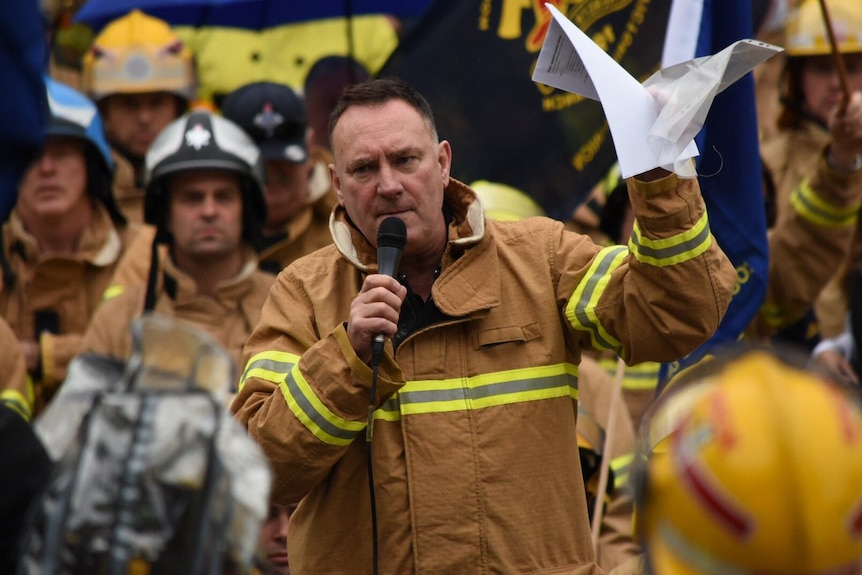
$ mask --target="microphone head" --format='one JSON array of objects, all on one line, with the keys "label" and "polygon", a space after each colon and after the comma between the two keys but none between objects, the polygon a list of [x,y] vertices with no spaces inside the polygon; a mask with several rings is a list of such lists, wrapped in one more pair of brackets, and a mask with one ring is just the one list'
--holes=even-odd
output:
[{"label": "microphone head", "polygon": [[407,231],[405,223],[401,219],[391,216],[383,220],[379,226],[377,238],[378,249],[382,247],[386,247],[395,248],[399,250],[403,249],[407,240]]}]

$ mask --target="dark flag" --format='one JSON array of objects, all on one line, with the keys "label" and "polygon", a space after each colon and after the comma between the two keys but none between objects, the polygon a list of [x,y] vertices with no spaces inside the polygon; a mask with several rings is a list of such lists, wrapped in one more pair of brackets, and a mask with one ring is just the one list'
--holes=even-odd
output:
[{"label": "dark flag", "polygon": [[[738,341],[763,304],[768,276],[768,247],[753,79],[749,74],[716,96],[703,128],[696,138],[701,153],[697,165],[698,173],[710,176],[698,178],[707,207],[711,232],[738,271],[739,282],[730,305],[717,331],[706,343],[682,360],[666,367],[665,377],[669,377],[719,349]],[[668,41],[670,64],[687,59],[716,53],[735,41],[753,37],[752,7],[749,0],[685,0],[686,11],[699,17],[699,21],[690,16],[680,20],[685,30],[668,30],[668,40],[679,39],[679,43]]]},{"label": "dark flag", "polygon": [[[377,76],[398,76],[416,87],[432,104],[441,138],[449,140],[453,148],[453,175],[466,183],[483,179],[509,184],[530,194],[550,216],[565,221],[617,159],[600,103],[534,82],[530,78],[552,17],[541,0],[435,0]],[[671,0],[554,0],[550,1],[630,73],[642,82],[659,68]]]}]

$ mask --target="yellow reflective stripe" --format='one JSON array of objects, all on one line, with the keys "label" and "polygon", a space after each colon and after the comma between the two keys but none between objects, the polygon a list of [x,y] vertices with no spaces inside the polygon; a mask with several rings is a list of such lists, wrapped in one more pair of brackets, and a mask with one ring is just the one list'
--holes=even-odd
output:
[{"label": "yellow reflective stripe", "polygon": [[112,285],[107,288],[104,292],[102,298],[104,302],[118,296],[119,295],[124,292],[125,288],[123,285]]},{"label": "yellow reflective stripe", "polygon": [[256,354],[249,360],[242,375],[237,389],[241,391],[247,379],[251,377],[255,377],[272,383],[278,385],[282,383],[295,365],[299,362],[300,356],[292,353],[273,351],[267,351]]},{"label": "yellow reflective stripe", "polygon": [[692,259],[704,253],[710,246],[712,241],[707,215],[705,212],[695,225],[686,231],[668,238],[655,240],[643,236],[636,221],[629,242],[629,248],[637,260],[643,263],[658,267],[664,267],[681,263]]},{"label": "yellow reflective stripe", "polygon": [[588,332],[593,346],[598,349],[620,351],[621,345],[619,341],[608,333],[598,320],[596,309],[599,300],[609,282],[612,272],[621,266],[628,252],[627,248],[623,246],[610,246],[599,251],[594,258],[586,274],[579,283],[566,306],[565,313],[567,318],[574,329]]},{"label": "yellow reflective stripe", "polygon": [[790,316],[788,311],[777,305],[770,303],[764,303],[760,309],[760,313],[767,325],[772,328],[777,328],[787,324],[789,321]]},{"label": "yellow reflective stripe", "polygon": [[855,225],[862,203],[857,202],[847,207],[838,207],[825,200],[811,187],[808,179],[804,179],[794,191],[791,197],[791,204],[796,212],[805,219],[817,225],[829,228],[840,228]]},{"label": "yellow reflective stripe", "polygon": [[547,399],[566,397],[578,400],[577,378],[578,368],[574,364],[565,363],[553,365],[504,371],[457,379],[410,381],[374,413],[374,418],[389,421],[398,421],[401,416],[462,411]]},{"label": "yellow reflective stripe", "polygon": [[612,458],[610,466],[614,473],[614,488],[619,489],[625,486],[628,482],[631,466],[634,460],[634,453],[628,453]]},{"label": "yellow reflective stripe", "polygon": [[0,391],[0,403],[2,403],[20,415],[24,420],[29,422],[32,419],[34,406],[33,402],[28,400],[23,394],[16,390],[10,389]]},{"label": "yellow reflective stripe", "polygon": [[365,421],[357,422],[347,420],[333,413],[317,396],[302,374],[298,366],[300,356],[293,353],[270,351],[257,354],[250,359],[242,376],[239,386],[240,391],[249,377],[255,377],[276,384],[279,388],[290,410],[305,427],[320,440],[331,445],[343,446],[350,444],[366,425]]},{"label": "yellow reflective stripe", "polygon": [[306,428],[320,440],[331,445],[340,446],[349,445],[366,426],[366,421],[353,421],[347,420],[335,414],[322,402],[302,375],[297,364],[291,371],[289,375],[279,386],[290,410],[303,424]]},{"label": "yellow reflective stripe", "polygon": [[[632,366],[626,366],[624,372],[622,386],[624,389],[635,390],[652,390],[657,387],[659,379],[661,364],[657,362],[643,362]],[[612,377],[616,376],[617,359],[601,358],[599,362],[602,368]]]}]

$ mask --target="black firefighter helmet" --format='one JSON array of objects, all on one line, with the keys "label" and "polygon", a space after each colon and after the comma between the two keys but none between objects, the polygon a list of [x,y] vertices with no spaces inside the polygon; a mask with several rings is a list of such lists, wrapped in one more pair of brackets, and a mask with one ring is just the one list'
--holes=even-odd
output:
[{"label": "black firefighter helmet", "polygon": [[169,242],[170,238],[166,228],[169,179],[173,176],[190,171],[207,170],[225,171],[238,175],[241,183],[243,203],[243,238],[251,245],[258,247],[262,228],[266,218],[266,205],[263,190],[263,170],[259,149],[251,138],[233,122],[208,111],[198,110],[183,115],[164,128],[151,145],[145,157],[146,177],[146,191],[144,211],[144,221],[157,227],[157,237],[160,242]]}]

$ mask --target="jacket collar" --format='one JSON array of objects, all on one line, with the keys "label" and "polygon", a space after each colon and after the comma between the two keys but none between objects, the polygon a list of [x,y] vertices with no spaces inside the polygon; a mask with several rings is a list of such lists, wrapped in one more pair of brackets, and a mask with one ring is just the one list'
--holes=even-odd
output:
[{"label": "jacket collar", "polygon": [[[432,289],[432,296],[435,303],[444,314],[451,316],[461,316],[495,307],[500,303],[500,279],[496,248],[490,229],[486,227],[483,209],[473,190],[455,179],[451,179],[444,192],[444,203],[453,215],[448,231],[448,243],[441,260],[441,273]],[[336,246],[343,258],[363,273],[377,273],[377,251],[350,221],[343,207],[339,205],[332,212],[330,218],[330,229]]]},{"label": "jacket collar", "polygon": [[[223,282],[216,287],[217,299],[227,306],[238,300],[238,296],[251,288],[251,283],[247,281],[257,269],[258,260],[256,255],[250,247],[245,247],[244,252],[245,260],[243,266],[237,275]],[[164,290],[175,302],[182,302],[191,300],[197,297],[197,285],[193,278],[177,267],[169,255],[164,260]]]},{"label": "jacket collar", "polygon": [[[88,262],[97,267],[105,267],[114,264],[118,259],[122,252],[123,247],[121,238],[106,209],[99,203],[94,202],[92,220],[81,236],[75,259]],[[34,262],[39,261],[40,254],[36,239],[28,232],[24,228],[16,209],[12,211],[9,222],[12,243],[18,242],[27,261]]]}]

